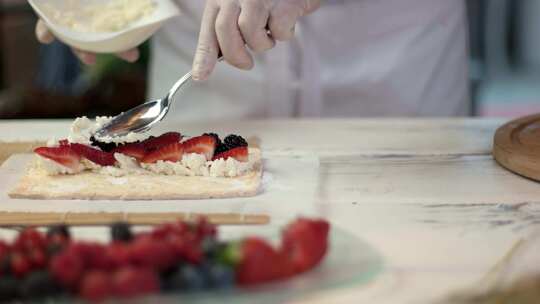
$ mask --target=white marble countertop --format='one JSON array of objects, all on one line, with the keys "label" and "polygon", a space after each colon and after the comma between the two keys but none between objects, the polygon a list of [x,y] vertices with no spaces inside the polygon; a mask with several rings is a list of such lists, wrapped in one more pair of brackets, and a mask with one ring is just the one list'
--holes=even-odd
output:
[{"label": "white marble countertop", "polygon": [[[232,132],[260,138],[263,150],[279,153],[295,154],[310,153],[320,157],[319,179],[316,204],[319,211],[336,225],[357,235],[377,248],[385,258],[386,270],[376,281],[366,286],[348,288],[296,300],[309,303],[359,303],[430,303],[464,287],[473,287],[519,240],[531,236],[540,220],[540,184],[523,178],[508,172],[497,165],[490,154],[493,132],[505,121],[480,119],[395,119],[341,120],[318,120],[289,121],[281,120],[196,124],[164,123],[155,131],[178,130],[190,135],[219,129],[222,134]],[[59,137],[66,134],[70,121],[50,120],[0,121],[0,141],[44,140],[52,136]]]}]

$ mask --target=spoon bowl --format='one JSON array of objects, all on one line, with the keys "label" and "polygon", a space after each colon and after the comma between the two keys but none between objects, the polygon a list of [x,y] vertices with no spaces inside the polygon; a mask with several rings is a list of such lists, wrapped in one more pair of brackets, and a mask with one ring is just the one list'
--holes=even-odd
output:
[{"label": "spoon bowl", "polygon": [[116,116],[94,134],[98,138],[109,137],[124,136],[131,132],[141,133],[147,131],[156,123],[160,120],[160,115],[165,116],[166,112],[160,110],[163,108],[162,99],[156,99],[158,100],[149,101],[133,108]]},{"label": "spoon bowl", "polygon": [[106,124],[95,133],[96,138],[109,137],[117,137],[124,136],[131,132],[139,133],[147,131],[164,118],[169,111],[172,102],[177,92],[184,88],[186,84],[190,83],[192,79],[192,74],[190,71],[174,84],[168,93],[164,98],[146,102],[114,117],[111,121]]}]

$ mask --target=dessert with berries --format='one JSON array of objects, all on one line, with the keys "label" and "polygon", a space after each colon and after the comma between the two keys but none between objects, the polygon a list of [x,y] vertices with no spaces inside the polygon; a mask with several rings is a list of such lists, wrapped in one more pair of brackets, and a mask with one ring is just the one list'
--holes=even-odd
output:
[{"label": "dessert with berries", "polygon": [[168,132],[156,137],[143,134],[133,133],[117,138],[94,138],[94,132],[111,119],[106,117],[99,117],[94,121],[83,117],[75,120],[66,139],[49,141],[48,145],[34,150],[37,157],[22,180],[10,194],[10,197],[35,198],[82,199],[173,199],[251,196],[257,193],[262,171],[260,150],[249,146],[246,140],[239,135],[231,134],[222,138],[214,133],[205,133],[198,136],[186,137],[177,132]]},{"label": "dessert with berries", "polygon": [[118,223],[111,226],[111,240],[108,244],[76,240],[71,236],[68,227],[62,225],[50,227],[46,235],[33,228],[22,230],[12,243],[0,242],[0,302],[25,300],[42,302],[63,298],[81,298],[91,301],[102,301],[107,299],[140,297],[148,294],[165,293],[203,292],[210,290],[241,288],[278,280],[285,280],[314,268],[323,260],[328,248],[329,223],[319,219],[299,218],[284,228],[279,244],[275,246],[265,239],[256,236],[235,240],[223,240],[219,238],[217,228],[202,218],[193,223],[178,222],[161,225],[151,230],[134,233],[126,223]]}]

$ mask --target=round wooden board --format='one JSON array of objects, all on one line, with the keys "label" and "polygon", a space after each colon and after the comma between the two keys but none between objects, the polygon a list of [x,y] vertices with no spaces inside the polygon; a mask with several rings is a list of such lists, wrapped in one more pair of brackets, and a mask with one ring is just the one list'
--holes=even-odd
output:
[{"label": "round wooden board", "polygon": [[493,152],[494,157],[499,164],[511,171],[518,174],[535,180],[540,181],[540,114],[533,115],[517,119],[502,126],[496,131],[494,139]]}]

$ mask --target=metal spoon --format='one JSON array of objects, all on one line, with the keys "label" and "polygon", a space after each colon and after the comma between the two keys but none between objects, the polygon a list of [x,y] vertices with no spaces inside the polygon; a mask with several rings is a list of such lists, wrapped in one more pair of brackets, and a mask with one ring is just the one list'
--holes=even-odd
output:
[{"label": "metal spoon", "polygon": [[[117,137],[126,135],[131,132],[140,133],[150,130],[153,126],[162,120],[168,112],[177,92],[192,80],[192,73],[188,72],[174,84],[165,97],[161,99],[152,100],[135,107],[112,118],[112,120],[96,131],[94,135],[97,139],[105,137]],[[218,62],[223,60],[223,56],[219,56]]]}]

